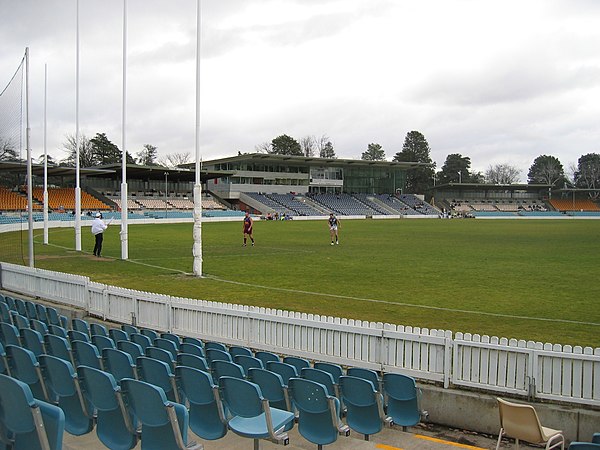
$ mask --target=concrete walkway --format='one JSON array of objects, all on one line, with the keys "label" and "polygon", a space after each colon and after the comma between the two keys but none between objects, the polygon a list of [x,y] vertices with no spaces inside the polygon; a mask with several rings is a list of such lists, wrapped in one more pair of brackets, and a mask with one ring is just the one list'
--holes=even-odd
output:
[{"label": "concrete walkway", "polygon": [[[362,435],[353,431],[349,437],[340,436],[335,443],[325,446],[326,450],[452,450],[456,449],[491,450],[496,448],[496,440],[492,437],[479,435],[462,431],[426,426],[428,427],[416,427],[404,432],[399,428],[385,429],[381,432],[370,437],[370,441],[365,441]],[[189,431],[188,438],[189,442],[194,441],[203,444],[205,450],[248,450],[253,448],[252,441],[238,436],[230,432],[222,439],[215,441],[204,441]],[[86,435],[77,437],[65,433],[63,450],[101,450],[106,448],[99,442],[94,431]],[[316,445],[309,442],[300,435],[296,427],[289,432],[290,444],[286,447],[262,440],[259,448],[266,450],[286,449],[291,450],[316,450]],[[515,449],[514,441],[502,441],[501,449]],[[538,448],[521,444],[521,449],[525,450]],[[141,443],[137,443],[136,450],[141,449]]]}]

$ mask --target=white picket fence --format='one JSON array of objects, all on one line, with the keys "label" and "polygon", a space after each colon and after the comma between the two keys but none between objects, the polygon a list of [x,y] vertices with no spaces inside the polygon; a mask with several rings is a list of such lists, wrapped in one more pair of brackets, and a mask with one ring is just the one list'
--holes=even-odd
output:
[{"label": "white picket fence", "polygon": [[0,263],[0,287],[13,292],[49,300],[85,310],[88,314],[119,323],[134,323],[139,326],[238,345],[351,366],[359,366],[387,372],[401,372],[422,380],[441,383],[444,387],[457,386],[588,405],[600,406],[600,348],[561,346],[537,342],[458,333],[442,330],[431,330],[264,308],[213,302],[138,291],[92,282],[89,278],[4,263]]}]

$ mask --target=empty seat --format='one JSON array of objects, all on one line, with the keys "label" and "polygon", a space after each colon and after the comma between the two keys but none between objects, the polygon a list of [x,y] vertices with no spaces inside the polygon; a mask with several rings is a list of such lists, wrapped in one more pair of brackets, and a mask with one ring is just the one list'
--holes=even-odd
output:
[{"label": "empty seat", "polygon": [[88,322],[83,319],[75,318],[74,317],[71,321],[73,331],[74,330],[76,330],[86,334],[89,336],[90,334],[90,328]]},{"label": "empty seat", "polygon": [[289,396],[287,384],[285,385],[280,375],[262,368],[250,368],[248,372],[248,379],[259,386],[264,397],[268,399],[271,406],[282,410],[293,411]]},{"label": "empty seat", "polygon": [[129,354],[134,362],[137,358],[144,355],[143,349],[140,345],[135,343],[131,341],[117,341],[117,349],[125,352]]},{"label": "empty seat", "polygon": [[271,352],[265,351],[256,351],[254,355],[254,356],[262,361],[264,367],[267,367],[267,363],[270,361],[275,361],[280,362],[280,356],[276,354]]},{"label": "empty seat", "polygon": [[148,357],[141,357],[137,359],[137,371],[139,379],[146,382],[159,387],[163,390],[168,399],[177,403],[179,403],[179,394],[174,374],[170,367],[167,363]]},{"label": "empty seat", "polygon": [[204,358],[205,356],[203,348],[195,344],[184,342],[182,344],[181,342],[179,349],[179,353],[184,353],[193,354],[200,357]]},{"label": "empty seat", "polygon": [[195,368],[203,371],[208,373],[209,369],[208,362],[203,358],[196,355],[185,353],[180,353],[177,357],[177,366],[185,366]]},{"label": "empty seat", "polygon": [[31,390],[34,397],[46,401],[50,401],[44,380],[42,375],[41,368],[36,356],[30,351],[21,347],[10,345],[6,347],[6,355],[11,376],[27,384]]},{"label": "empty seat", "polygon": [[21,338],[21,342],[23,347],[33,352],[36,357],[40,355],[45,353],[43,335],[37,331],[33,329],[20,329]]},{"label": "empty seat", "polygon": [[109,336],[113,341],[116,345],[119,341],[124,340],[126,341],[129,340],[129,335],[124,331],[120,329],[111,328],[110,330],[109,328]]},{"label": "empty seat", "polygon": [[111,374],[112,374],[116,381],[120,383],[123,378],[132,378],[137,379],[136,365],[135,364],[129,353],[117,349],[105,348],[102,353],[102,357],[104,369]]},{"label": "empty seat", "polygon": [[89,335],[81,331],[75,330],[68,330],[67,335],[70,342],[72,343],[76,341],[90,342],[90,339]]},{"label": "empty seat", "polygon": [[249,348],[240,346],[230,346],[228,350],[233,360],[237,356],[242,355],[249,356],[253,356],[253,353]]},{"label": "empty seat", "polygon": [[307,359],[293,356],[287,356],[283,358],[283,362],[287,364],[289,364],[295,367],[298,374],[300,374],[302,369],[304,368],[308,368],[310,367],[310,363]]},{"label": "empty seat", "polygon": [[271,371],[280,375],[282,378],[285,385],[289,385],[288,384],[290,378],[298,377],[299,374],[294,366],[282,362],[274,361],[269,361],[266,365],[267,370]]},{"label": "empty seat", "polygon": [[76,367],[83,365],[95,368],[103,371],[103,367],[101,357],[96,346],[90,343],[76,340],[71,343],[73,359],[74,359]]},{"label": "empty seat", "polygon": [[238,355],[234,357],[234,362],[242,367],[247,377],[250,368],[258,368],[263,369],[264,367],[262,361],[252,356],[242,355]]},{"label": "empty seat", "polygon": [[413,426],[419,423],[422,414],[419,403],[419,390],[417,389],[415,380],[411,377],[401,374],[385,373],[383,377],[383,392],[387,399],[387,412],[392,418],[395,424],[404,427]]}]

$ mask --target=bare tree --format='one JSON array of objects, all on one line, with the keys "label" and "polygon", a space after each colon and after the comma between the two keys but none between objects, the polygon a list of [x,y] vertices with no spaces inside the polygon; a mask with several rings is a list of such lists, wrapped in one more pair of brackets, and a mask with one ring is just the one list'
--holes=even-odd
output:
[{"label": "bare tree", "polygon": [[256,152],[261,153],[265,153],[269,154],[273,152],[272,146],[272,142],[267,141],[267,142],[262,143],[255,146],[255,148]]},{"label": "bare tree", "polygon": [[485,182],[492,184],[511,184],[519,181],[521,173],[521,170],[516,167],[512,166],[508,164],[498,164],[494,165],[490,165],[485,173]]},{"label": "bare tree", "polygon": [[324,133],[319,139],[315,139],[316,147],[317,152],[318,150],[319,157],[324,158],[336,158],[336,157],[333,145],[329,137]]},{"label": "bare tree", "polygon": [[[79,141],[79,163],[81,167],[92,167],[99,163],[95,155],[93,146],[90,140],[86,136],[82,134]],[[66,136],[66,140],[63,144],[63,151],[67,152],[68,155],[65,159],[61,160],[61,164],[72,167],[76,166],[76,137],[70,134]]]},{"label": "bare tree", "polygon": [[166,157],[161,157],[158,161],[160,165],[167,167],[174,168],[187,163],[191,162],[191,155],[189,151],[184,153],[175,153],[164,156]]},{"label": "bare tree", "polygon": [[300,146],[305,157],[311,157],[315,156],[315,150],[317,142],[316,138],[313,136],[307,135],[299,139]]},{"label": "bare tree", "polygon": [[9,140],[5,140],[0,138],[0,161],[15,161],[19,159],[16,151],[14,147]]}]

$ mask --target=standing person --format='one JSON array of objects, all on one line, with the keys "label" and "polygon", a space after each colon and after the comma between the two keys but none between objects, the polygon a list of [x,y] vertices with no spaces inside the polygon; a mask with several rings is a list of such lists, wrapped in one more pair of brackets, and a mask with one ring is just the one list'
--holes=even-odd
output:
[{"label": "standing person", "polygon": [[253,247],[255,243],[253,236],[253,220],[250,216],[249,212],[247,210],[243,221],[243,246],[246,246],[247,241],[247,237],[249,237]]},{"label": "standing person", "polygon": [[100,257],[102,248],[103,238],[103,232],[107,229],[108,225],[105,224],[102,219],[102,214],[98,212],[95,214],[95,218],[92,223],[91,231],[95,238],[95,244],[93,252],[95,256]]},{"label": "standing person", "polygon": [[330,232],[331,241],[331,245],[334,245],[334,237],[335,239],[335,244],[339,246],[338,233],[338,229],[340,225],[340,220],[333,214],[335,213],[330,213],[329,219],[328,220],[328,224]]}]

